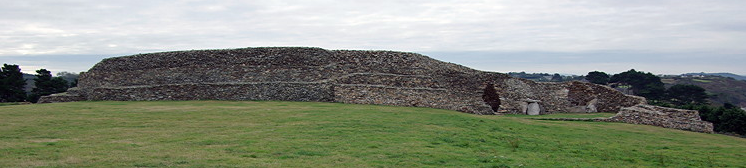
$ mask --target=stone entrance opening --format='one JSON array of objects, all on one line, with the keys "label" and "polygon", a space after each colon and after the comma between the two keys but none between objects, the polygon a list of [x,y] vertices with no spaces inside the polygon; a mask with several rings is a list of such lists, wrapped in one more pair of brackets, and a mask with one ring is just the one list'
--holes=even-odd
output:
[{"label": "stone entrance opening", "polygon": [[498,112],[500,105],[501,104],[499,95],[495,89],[493,84],[489,83],[485,86],[483,93],[483,97],[482,95],[483,100],[486,104],[490,106],[493,111],[494,112]]}]

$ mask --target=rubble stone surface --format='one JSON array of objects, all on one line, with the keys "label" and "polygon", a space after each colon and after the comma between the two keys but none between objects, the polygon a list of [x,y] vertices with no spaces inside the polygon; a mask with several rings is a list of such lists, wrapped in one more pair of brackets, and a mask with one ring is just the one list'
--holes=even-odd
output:
[{"label": "rubble stone surface", "polygon": [[643,104],[634,106],[622,108],[621,111],[614,116],[608,119],[604,119],[605,121],[620,122],[635,124],[651,125],[668,128],[708,133],[713,133],[713,126],[711,122],[702,121],[697,111],[693,110],[686,110],[647,105],[641,105]]}]

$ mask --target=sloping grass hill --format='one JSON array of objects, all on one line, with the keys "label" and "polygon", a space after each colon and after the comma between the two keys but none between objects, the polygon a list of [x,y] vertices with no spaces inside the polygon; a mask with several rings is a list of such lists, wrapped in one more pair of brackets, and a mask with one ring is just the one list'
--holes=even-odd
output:
[{"label": "sloping grass hill", "polygon": [[548,121],[506,116],[480,116],[439,109],[308,102],[170,101],[155,102],[83,102],[0,106],[0,167],[712,167],[744,167],[746,163],[746,139],[714,134],[706,134],[647,126],[615,123]]}]

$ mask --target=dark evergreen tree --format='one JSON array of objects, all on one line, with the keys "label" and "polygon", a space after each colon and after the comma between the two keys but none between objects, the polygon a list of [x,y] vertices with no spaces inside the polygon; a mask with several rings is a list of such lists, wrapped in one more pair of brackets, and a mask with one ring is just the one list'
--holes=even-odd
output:
[{"label": "dark evergreen tree", "polygon": [[20,69],[18,65],[12,65],[4,64],[0,72],[0,102],[21,102],[26,100],[26,94],[24,90],[26,83],[25,79],[23,79],[23,74]]},{"label": "dark evergreen tree", "polygon": [[665,90],[664,84],[661,81],[660,77],[656,76],[651,73],[647,73],[640,71],[639,72],[632,69],[631,70],[618,74],[616,74],[611,77],[609,82],[614,83],[621,83],[631,85],[633,90],[636,95],[644,97],[650,100],[660,100],[664,98]]},{"label": "dark evergreen tree", "polygon": [[550,81],[555,82],[559,82],[563,81],[563,79],[561,75],[556,73],[553,75],[552,76],[552,77]]},{"label": "dark evergreen tree", "polygon": [[708,96],[706,93],[704,88],[694,85],[683,85],[679,84],[671,87],[666,91],[666,99],[673,104],[677,105],[696,104],[706,104]]},{"label": "dark evergreen tree", "polygon": [[726,108],[730,109],[733,108],[738,108],[738,107],[730,103],[724,103],[723,107]]},{"label": "dark evergreen tree", "polygon": [[604,85],[608,84],[610,76],[607,74],[603,72],[597,71],[592,71],[594,72],[589,72],[585,77],[585,79],[589,81],[591,83]]},{"label": "dark evergreen tree", "polygon": [[74,79],[74,81],[73,81],[69,84],[69,88],[77,87],[78,83],[78,79]]},{"label": "dark evergreen tree", "polygon": [[40,97],[57,93],[65,92],[68,87],[67,81],[60,77],[52,77],[51,72],[45,69],[41,69],[36,71],[37,72],[36,76],[35,83],[36,88],[33,89],[30,97],[29,98],[30,101],[36,103]]},{"label": "dark evergreen tree", "polygon": [[493,84],[487,84],[485,88],[484,87],[484,92],[482,97],[486,104],[489,105],[494,112],[498,112],[499,108],[499,107],[501,103],[499,95],[495,89]]},{"label": "dark evergreen tree", "polygon": [[713,125],[715,126],[715,130],[722,132],[728,132],[735,133],[741,135],[746,135],[746,111],[734,106],[730,106],[733,108],[728,108],[723,105],[721,114],[718,119],[719,119],[719,123],[715,124],[714,122]]}]

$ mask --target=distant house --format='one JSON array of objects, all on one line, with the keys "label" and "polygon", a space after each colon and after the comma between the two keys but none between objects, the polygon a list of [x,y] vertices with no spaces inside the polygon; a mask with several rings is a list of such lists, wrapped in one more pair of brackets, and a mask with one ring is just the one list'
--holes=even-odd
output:
[{"label": "distant house", "polygon": [[705,75],[697,74],[683,74],[685,75],[681,75],[680,77],[685,78],[701,78],[705,77]]}]

